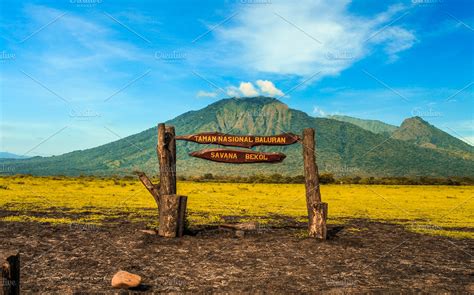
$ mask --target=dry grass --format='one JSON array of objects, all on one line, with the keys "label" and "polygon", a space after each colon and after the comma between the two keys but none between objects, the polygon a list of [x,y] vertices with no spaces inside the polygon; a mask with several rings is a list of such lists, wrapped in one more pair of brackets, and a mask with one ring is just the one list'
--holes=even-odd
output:
[{"label": "dry grass", "polygon": [[[124,180],[85,178],[43,177],[1,177],[0,182],[0,209],[13,213],[1,218],[5,221],[31,221],[55,223],[84,223],[99,224],[105,220],[116,218],[126,218],[132,221],[144,221],[153,226],[157,216],[156,203],[138,180]],[[323,200],[329,203],[330,223],[343,223],[346,218],[365,218],[374,220],[404,224],[410,230],[431,234],[449,236],[459,238],[474,238],[474,205],[472,201],[474,187],[468,186],[396,186],[326,185],[321,187]],[[272,222],[277,215],[286,216],[305,221],[305,207],[304,186],[299,184],[240,184],[179,182],[177,193],[188,196],[189,221],[191,225],[202,224],[210,224],[222,222],[222,216],[240,216],[246,219],[262,222]]]}]

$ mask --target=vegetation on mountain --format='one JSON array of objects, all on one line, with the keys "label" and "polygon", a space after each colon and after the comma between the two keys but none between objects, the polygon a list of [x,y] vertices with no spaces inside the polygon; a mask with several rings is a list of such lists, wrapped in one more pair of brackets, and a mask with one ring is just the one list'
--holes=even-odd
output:
[{"label": "vegetation on mountain", "polygon": [[369,120],[356,118],[348,116],[340,115],[329,115],[328,118],[336,120],[353,124],[371,132],[381,134],[390,134],[395,131],[399,127],[392,125],[388,124],[378,120]]},{"label": "vegetation on mountain", "polygon": [[395,130],[392,136],[393,138],[409,142],[415,145],[426,148],[433,149],[452,155],[472,160],[474,160],[474,147],[452,136],[430,124],[421,118],[419,117],[407,118],[396,131]]},{"label": "vegetation on mountain", "polygon": [[[317,160],[321,173],[331,173],[338,177],[343,176],[377,177],[388,176],[427,176],[436,177],[459,176],[474,176],[474,161],[472,157],[472,147],[468,146],[463,154],[456,152],[447,152],[450,146],[457,147],[462,146],[461,141],[439,130],[435,135],[450,138],[451,144],[444,143],[440,145],[444,149],[434,149],[430,147],[422,146],[403,137],[395,138],[371,132],[353,124],[328,118],[314,118],[301,111],[291,109],[277,99],[266,97],[255,97],[251,98],[231,98],[218,101],[200,110],[187,112],[165,123],[176,127],[176,134],[190,134],[199,132],[212,131],[234,134],[272,135],[287,132],[300,134],[304,128],[311,127],[316,129]],[[158,166],[156,154],[157,130],[155,126],[144,131],[98,147],[76,151],[53,157],[37,157],[21,160],[0,160],[0,165],[8,168],[9,174],[57,175],[129,175],[136,170],[143,171],[156,176]],[[210,162],[188,156],[189,152],[212,147],[189,142],[177,141],[177,175],[186,177],[202,175],[208,173],[230,176],[247,176],[259,174],[271,175],[276,173],[286,176],[302,175],[302,151],[299,143],[290,146],[274,147],[254,147],[258,151],[274,151],[286,153],[287,157],[281,164],[251,164],[239,165]]]}]

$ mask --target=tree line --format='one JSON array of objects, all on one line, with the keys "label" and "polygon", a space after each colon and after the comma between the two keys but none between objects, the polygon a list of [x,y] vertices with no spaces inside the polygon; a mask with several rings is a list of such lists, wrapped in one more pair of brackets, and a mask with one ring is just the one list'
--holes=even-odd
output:
[{"label": "tree line", "polygon": [[[457,176],[451,177],[430,177],[424,176],[402,177],[372,177],[350,176],[337,177],[331,173],[320,173],[320,184],[351,184],[374,185],[474,185],[474,177],[461,177]],[[177,176],[178,181],[212,182],[235,183],[286,183],[301,184],[305,182],[304,175],[286,176],[278,173],[270,174],[258,174],[247,176],[232,176],[216,175],[207,173],[200,176]],[[61,180],[71,178],[75,178],[92,181],[98,179],[108,179],[113,180],[115,185],[124,184],[119,181],[128,181],[132,182],[137,180],[137,175],[118,175],[104,176],[82,175],[74,177],[62,175],[48,176],[34,176],[30,174],[16,174],[18,175],[0,176],[1,177],[10,177],[19,178],[32,177],[47,178],[55,180]],[[158,176],[155,175],[150,178],[155,182],[159,182]]]},{"label": "tree line", "polygon": [[[322,173],[320,176],[320,184],[348,184],[379,185],[474,185],[474,177],[430,177],[424,176],[402,177],[372,177],[350,176],[337,177],[330,173]],[[276,173],[272,174],[259,174],[248,176],[230,176],[216,175],[209,173],[207,173],[200,176],[184,177],[186,176],[179,176],[178,180],[184,181],[209,182],[244,183],[304,183],[305,179],[303,175],[287,176]]]}]

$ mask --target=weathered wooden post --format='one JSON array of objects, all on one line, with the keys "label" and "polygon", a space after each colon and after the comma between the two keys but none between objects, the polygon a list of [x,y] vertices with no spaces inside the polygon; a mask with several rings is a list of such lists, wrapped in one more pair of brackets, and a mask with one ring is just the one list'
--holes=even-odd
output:
[{"label": "weathered wooden post", "polygon": [[187,197],[176,195],[176,144],[174,127],[170,126],[166,126],[163,123],[158,125],[158,136],[157,153],[159,161],[160,184],[159,193],[159,226],[158,235],[166,237],[179,237],[183,235],[185,223]]},{"label": "weathered wooden post", "polygon": [[0,291],[0,295],[16,295],[20,294],[20,254],[16,251],[3,251],[3,249],[0,253],[1,273],[1,280],[0,284],[1,288]]},{"label": "weathered wooden post", "polygon": [[302,142],[303,150],[304,172],[305,180],[306,198],[308,217],[308,226],[309,236],[321,239],[326,239],[327,235],[327,228],[326,223],[328,207],[326,203],[322,203],[320,189],[318,168],[316,164],[315,147],[315,132],[313,128],[306,128],[303,132],[303,138]]},{"label": "weathered wooden post", "polygon": [[174,194],[175,195],[161,195],[160,201],[160,205],[159,228],[158,232],[160,236],[169,237],[182,237],[185,225],[185,216],[187,197]]},{"label": "weathered wooden post", "polygon": [[157,154],[159,162],[160,192],[161,195],[169,195],[176,194],[176,149],[175,132],[174,127],[170,126],[166,126],[162,123],[158,125],[158,133]]},{"label": "weathered wooden post", "polygon": [[176,195],[176,150],[175,131],[173,127],[162,123],[158,125],[158,132],[157,155],[159,163],[159,173],[160,183],[157,185],[153,184],[149,178],[142,172],[137,173],[140,180],[154,198],[158,206],[159,212],[159,224],[158,235],[165,237],[180,237],[184,234],[184,230],[186,217],[186,211],[187,197]]},{"label": "weathered wooden post", "polygon": [[327,237],[327,226],[326,224],[328,208],[328,204],[321,202],[312,206],[312,214],[309,220],[309,229],[308,227],[309,236],[314,237],[325,240]]}]

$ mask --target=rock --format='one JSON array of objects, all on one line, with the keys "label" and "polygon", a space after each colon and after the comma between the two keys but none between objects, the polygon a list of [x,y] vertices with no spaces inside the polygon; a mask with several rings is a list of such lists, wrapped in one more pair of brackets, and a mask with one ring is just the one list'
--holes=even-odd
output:
[{"label": "rock", "polygon": [[119,271],[114,275],[112,279],[111,284],[113,288],[124,288],[122,289],[137,287],[141,284],[141,277],[137,275],[124,271]]},{"label": "rock", "polygon": [[245,232],[242,230],[236,230],[235,233],[236,237],[241,238],[243,238],[245,236]]},{"label": "rock", "polygon": [[139,230],[143,233],[152,235],[156,235],[158,233],[154,230]]}]

